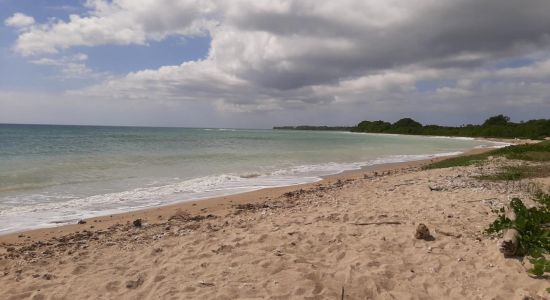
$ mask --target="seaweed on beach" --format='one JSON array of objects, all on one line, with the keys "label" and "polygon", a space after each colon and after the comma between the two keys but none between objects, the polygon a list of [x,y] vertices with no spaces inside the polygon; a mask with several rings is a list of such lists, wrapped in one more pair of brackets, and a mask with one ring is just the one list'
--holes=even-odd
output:
[{"label": "seaweed on beach", "polygon": [[191,215],[190,213],[186,212],[179,211],[172,215],[169,219],[169,221],[177,221],[184,222],[199,221],[216,218],[216,216],[211,214],[205,215]]}]

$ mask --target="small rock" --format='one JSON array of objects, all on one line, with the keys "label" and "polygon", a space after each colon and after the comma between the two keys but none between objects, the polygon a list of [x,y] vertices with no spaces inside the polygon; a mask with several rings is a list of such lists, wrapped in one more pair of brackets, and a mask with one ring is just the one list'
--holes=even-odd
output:
[{"label": "small rock", "polygon": [[142,225],[142,219],[138,219],[140,218],[137,219],[133,221],[133,226],[136,227],[142,227],[143,223]]},{"label": "small rock", "polygon": [[81,225],[83,224],[85,224],[88,223],[84,220],[80,220],[76,223]]},{"label": "small rock", "polygon": [[54,275],[48,273],[46,274],[45,274],[41,277],[46,280],[50,280],[54,278]]},{"label": "small rock", "polygon": [[425,224],[421,223],[416,227],[415,237],[416,239],[431,240],[433,239],[428,228]]}]

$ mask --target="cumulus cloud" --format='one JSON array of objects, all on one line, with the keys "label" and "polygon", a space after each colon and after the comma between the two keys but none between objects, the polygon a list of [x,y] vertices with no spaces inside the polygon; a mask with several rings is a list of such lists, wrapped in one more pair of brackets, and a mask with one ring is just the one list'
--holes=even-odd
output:
[{"label": "cumulus cloud", "polygon": [[230,53],[221,60],[238,60],[240,68],[234,69],[240,76],[251,79],[262,85],[281,89],[321,83],[331,83],[346,77],[360,76],[366,73],[414,64],[441,68],[478,66],[492,59],[523,54],[534,49],[549,46],[550,20],[544,16],[550,7],[549,1],[531,0],[524,2],[487,0],[445,1],[409,1],[405,4],[401,1],[348,1],[335,3],[328,1],[289,1],[286,6],[272,8],[261,1],[252,1],[229,11],[226,22],[233,25],[233,29],[213,40],[213,47],[224,49],[222,53]]},{"label": "cumulus cloud", "polygon": [[88,14],[83,16],[71,14],[68,21],[53,20],[35,27],[19,36],[15,46],[16,51],[25,56],[57,53],[61,50],[76,46],[93,46],[111,44],[121,45],[138,44],[145,44],[149,41],[159,41],[171,35],[190,35],[203,34],[208,26],[212,26],[211,15],[214,11],[214,5],[207,0],[180,0],[176,1],[166,0],[116,0],[112,1],[100,0],[87,0],[86,5],[90,10]]},{"label": "cumulus cloud", "polygon": [[[221,110],[240,111],[268,111],[300,109],[305,107],[365,103],[375,112],[399,108],[415,111],[429,107],[443,111],[459,109],[462,105],[478,103],[478,107],[513,107],[520,103],[532,108],[550,103],[545,85],[550,81],[549,57],[545,54],[550,48],[550,2],[546,0],[473,0],[451,1],[416,0],[409,1],[345,0],[340,1],[294,0],[273,1],[267,0],[202,1],[194,0],[163,1],[143,0],[88,0],[89,13],[85,15],[71,15],[68,21],[57,20],[35,26],[19,35],[15,48],[22,55],[40,55],[59,52],[75,46],[143,44],[161,40],[169,36],[186,36],[208,33],[212,40],[208,55],[205,59],[157,69],[134,72],[121,77],[108,79],[97,85],[70,93],[113,98],[182,101],[209,101]],[[530,56],[530,64],[518,68],[495,67],[498,62]],[[424,81],[433,82],[434,87],[423,90],[417,86]]]},{"label": "cumulus cloud", "polygon": [[34,24],[35,23],[35,19],[31,16],[26,15],[22,13],[15,13],[15,14],[5,20],[4,23],[7,26],[18,28],[22,28],[30,26]]}]

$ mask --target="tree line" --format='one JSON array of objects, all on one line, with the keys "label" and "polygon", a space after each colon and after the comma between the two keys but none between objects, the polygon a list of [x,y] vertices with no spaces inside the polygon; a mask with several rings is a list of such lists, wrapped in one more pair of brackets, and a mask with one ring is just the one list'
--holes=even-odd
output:
[{"label": "tree line", "polygon": [[488,118],[482,125],[475,125],[471,124],[455,127],[450,126],[428,125],[424,125],[410,118],[404,118],[392,123],[380,120],[376,121],[362,121],[358,125],[350,127],[340,126],[310,126],[306,125],[296,126],[286,126],[274,127],[274,129],[285,130],[321,130],[344,131],[375,133],[408,134],[417,135],[448,136],[481,137],[543,139],[550,136],[550,119],[538,119],[517,123],[511,122],[509,117],[502,114]]},{"label": "tree line", "polygon": [[452,136],[483,137],[508,138],[518,138],[543,139],[550,136],[550,119],[538,119],[517,123],[511,122],[509,117],[504,115],[499,115],[488,118],[482,125],[474,125],[470,124],[457,127],[433,125],[424,125],[410,118],[403,118],[392,124],[384,121],[362,121],[355,127],[350,130],[356,132],[381,133],[406,134],[423,135]]}]

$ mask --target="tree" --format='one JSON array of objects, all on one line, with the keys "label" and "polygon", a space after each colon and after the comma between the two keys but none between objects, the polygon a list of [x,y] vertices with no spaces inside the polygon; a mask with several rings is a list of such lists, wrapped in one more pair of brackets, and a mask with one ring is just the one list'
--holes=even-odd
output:
[{"label": "tree", "polygon": [[500,115],[494,116],[489,118],[484,122],[482,126],[504,126],[508,124],[510,120],[510,118],[501,114]]},{"label": "tree", "polygon": [[405,127],[406,128],[421,128],[422,126],[423,125],[410,118],[403,118],[393,124],[394,127],[399,128]]}]

